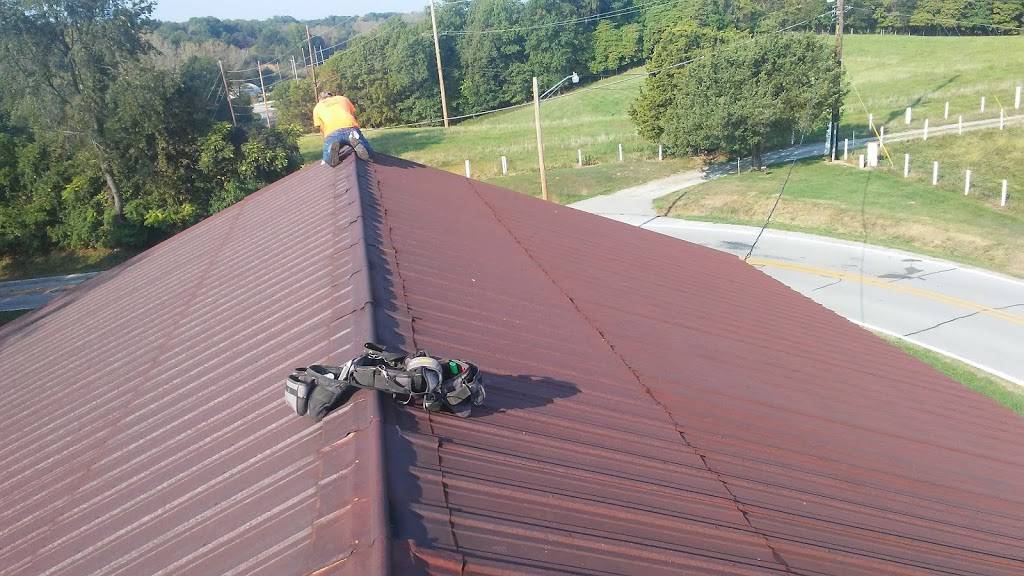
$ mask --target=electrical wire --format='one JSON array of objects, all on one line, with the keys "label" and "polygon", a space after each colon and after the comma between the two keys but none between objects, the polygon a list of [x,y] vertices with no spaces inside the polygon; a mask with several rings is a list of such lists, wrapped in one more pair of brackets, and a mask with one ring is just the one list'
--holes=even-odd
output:
[{"label": "electrical wire", "polygon": [[679,2],[683,0],[661,0],[663,1],[637,5],[627,8],[622,8],[605,12],[572,18],[560,21],[534,25],[472,31],[457,31],[451,30],[438,32],[438,36],[470,36],[525,31],[587,23],[592,21],[628,15],[650,7],[655,7]]},{"label": "electrical wire", "polygon": [[[792,174],[798,155],[794,155],[792,159],[785,179],[781,187],[774,203],[766,219],[753,243],[751,245],[746,255],[743,259],[745,263],[752,254],[764,232],[768,226],[773,215],[782,198],[783,194]],[[802,133],[798,147],[802,147],[805,135]]]}]

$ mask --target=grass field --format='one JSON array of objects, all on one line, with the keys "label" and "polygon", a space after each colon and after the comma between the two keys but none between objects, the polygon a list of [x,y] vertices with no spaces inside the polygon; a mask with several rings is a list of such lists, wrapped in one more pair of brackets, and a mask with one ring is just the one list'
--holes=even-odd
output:
[{"label": "grass field", "polygon": [[7,323],[28,312],[31,310],[17,310],[15,311],[0,311],[0,326]]},{"label": "grass field", "polygon": [[[949,100],[952,119],[963,112],[966,120],[998,116],[998,101],[1011,110],[1014,86],[1024,83],[1024,37],[936,37],[873,35],[846,35],[844,55],[851,86],[855,87],[846,99],[842,135],[867,133],[867,107],[874,115],[877,126],[887,125],[887,132],[920,127],[925,117],[931,117],[933,126],[941,118],[945,101]],[[636,184],[671,173],[672,164],[662,168],[648,166],[657,155],[657,145],[641,140],[628,116],[628,109],[643,83],[638,69],[542,103],[546,166],[558,179],[549,183],[553,195],[568,201]],[[532,107],[525,107],[455,124],[450,130],[434,127],[368,131],[367,136],[378,150],[460,174],[464,172],[464,160],[470,160],[473,177],[531,194],[537,190],[537,160]],[[582,149],[587,165],[599,165],[618,175],[603,186],[594,186],[603,170],[572,170],[577,161],[576,149]],[[319,156],[319,138],[312,134],[301,141],[305,159],[314,160]],[[914,106],[914,121],[910,127],[902,123],[905,107]],[[508,156],[511,174],[503,178],[500,173],[500,156]],[[978,112],[979,97],[985,95],[989,103],[985,114]],[[626,162],[618,163],[618,144],[622,143]],[[691,158],[679,165],[681,170],[697,164]]]},{"label": "grass field", "polygon": [[[885,126],[888,133],[923,126],[925,118],[930,118],[930,125],[955,122],[960,113],[967,120],[998,117],[1000,103],[1010,114],[1013,110],[1015,87],[1024,83],[1024,36],[975,37],[868,35],[846,35],[844,41],[844,63],[851,89],[844,106],[842,136],[846,138],[848,130],[867,131],[868,112],[873,113],[876,126]],[[908,127],[903,120],[907,106],[914,108],[912,124]],[[950,102],[950,120],[943,120],[945,101]],[[980,96],[986,96],[986,112],[980,112]]]},{"label": "grass field", "polygon": [[994,206],[999,203],[1002,179],[1008,181],[1008,209],[1012,211],[1024,210],[1024,125],[1015,125],[1004,130],[988,129],[964,133],[961,137],[953,134],[930,138],[926,141],[919,140],[892,142],[885,146],[894,163],[891,167],[887,161],[882,163],[883,167],[892,170],[902,178],[905,154],[910,154],[910,179],[931,185],[933,160],[940,162],[940,173],[938,189],[963,194],[965,187],[965,170],[972,170],[970,196],[980,198]]},{"label": "grass field", "polygon": [[[433,128],[368,131],[367,136],[375,147],[383,151],[446,170],[463,173],[466,158],[472,162],[474,176],[484,179],[500,175],[500,156],[507,156],[512,173],[537,171],[536,139],[532,105],[455,125],[452,129]],[[577,162],[577,148],[583,151],[585,164],[617,163],[618,143],[623,145],[625,158],[631,161],[657,158],[657,146],[645,142],[638,136],[627,112],[630,103],[639,91],[642,82],[637,80],[611,85],[610,83],[627,77],[619,76],[590,86],[587,90],[544,101],[541,105],[546,164],[548,168],[573,167]]]},{"label": "grass field", "polygon": [[115,250],[96,248],[73,251],[59,251],[43,256],[20,260],[16,262],[9,258],[0,258],[0,281],[49,276],[74,274],[108,269],[134,256],[136,252],[128,250]]},{"label": "grass field", "polygon": [[884,336],[879,336],[899,348],[936,369],[952,379],[977,392],[989,397],[1020,415],[1024,416],[1024,388],[995,377],[987,373],[929,350],[901,340]]},{"label": "grass field", "polygon": [[[924,181],[902,178],[902,172],[860,170],[843,164],[831,165],[815,159],[796,164],[782,200],[772,219],[771,227],[800,231],[894,247],[996,270],[1024,277],[1024,197],[1011,209],[999,209],[989,197],[970,196],[946,189],[937,189]],[[761,226],[773,205],[789,167],[779,166],[764,172],[752,172],[720,178],[658,200],[655,205],[662,213],[675,201],[669,216],[701,220]]]}]

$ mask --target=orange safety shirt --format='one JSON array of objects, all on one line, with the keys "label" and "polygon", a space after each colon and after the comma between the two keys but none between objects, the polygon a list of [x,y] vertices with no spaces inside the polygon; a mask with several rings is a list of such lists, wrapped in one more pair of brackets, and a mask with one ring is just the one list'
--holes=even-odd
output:
[{"label": "orange safety shirt", "polygon": [[343,96],[331,96],[317,103],[313,111],[314,126],[321,129],[322,133],[326,136],[339,129],[360,127],[355,117],[355,107],[349,99]]}]

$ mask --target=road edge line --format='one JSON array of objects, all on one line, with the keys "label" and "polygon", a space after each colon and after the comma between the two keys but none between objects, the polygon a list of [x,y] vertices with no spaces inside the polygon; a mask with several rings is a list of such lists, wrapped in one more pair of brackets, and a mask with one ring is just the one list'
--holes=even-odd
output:
[{"label": "road edge line", "polygon": [[1007,381],[1024,388],[1024,381],[1000,371],[960,356],[939,348],[909,337],[893,332],[889,330],[856,320],[851,318],[846,318],[851,322],[863,328],[905,341],[963,363],[996,377]]}]

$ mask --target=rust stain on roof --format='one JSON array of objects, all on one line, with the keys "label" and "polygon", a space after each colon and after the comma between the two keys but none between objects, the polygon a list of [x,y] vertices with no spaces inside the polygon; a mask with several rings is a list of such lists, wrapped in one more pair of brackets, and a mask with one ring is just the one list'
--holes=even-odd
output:
[{"label": "rust stain on roof", "polygon": [[[397,159],[382,156],[375,166],[307,167],[0,330],[0,359],[7,402],[0,413],[0,575],[143,574],[737,574],[1024,574],[1024,424],[1019,417],[948,379],[731,256]],[[369,339],[474,361],[485,370],[489,403],[466,420],[404,408],[364,391],[318,426],[288,413],[280,382],[293,366],[352,358]]]}]

